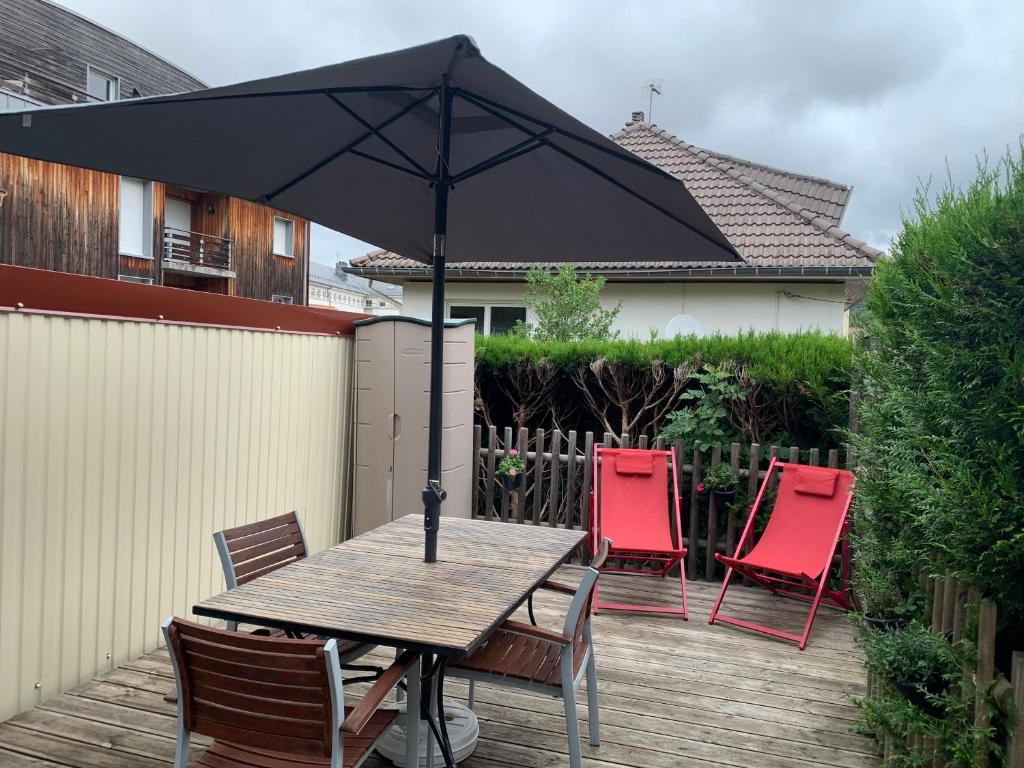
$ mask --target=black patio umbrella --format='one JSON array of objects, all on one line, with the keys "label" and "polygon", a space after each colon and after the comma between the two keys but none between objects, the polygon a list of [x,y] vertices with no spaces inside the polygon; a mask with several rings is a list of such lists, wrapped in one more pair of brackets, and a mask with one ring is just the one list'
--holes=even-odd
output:
[{"label": "black patio umbrella", "polygon": [[445,495],[441,485],[441,407],[445,263],[458,261],[529,262],[638,260],[643,261],[741,262],[740,257],[679,181],[587,127],[484,59],[471,38],[459,36],[417,47],[317,69],[189,93],[108,103],[49,108],[0,115],[0,151],[227,194],[267,204],[433,266],[433,282],[428,470],[424,498],[427,562],[436,561],[440,508]]}]

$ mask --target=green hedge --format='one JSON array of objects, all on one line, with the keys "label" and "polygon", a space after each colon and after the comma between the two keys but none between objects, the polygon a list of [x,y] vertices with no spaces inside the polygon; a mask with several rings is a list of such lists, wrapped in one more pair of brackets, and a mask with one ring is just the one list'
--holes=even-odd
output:
[{"label": "green hedge", "polygon": [[[739,425],[735,432],[739,440],[772,440],[809,447],[837,447],[842,439],[837,429],[847,426],[852,353],[850,340],[842,337],[813,333],[782,334],[774,333],[748,333],[737,336],[681,337],[669,340],[561,343],[536,341],[512,336],[477,337],[476,351],[478,395],[482,420],[501,425],[551,428],[553,420],[563,429],[604,431],[594,407],[583,402],[582,387],[593,396],[601,389],[595,377],[615,371],[638,388],[657,392],[659,375],[670,381],[686,380],[705,367],[727,370],[754,389],[756,404],[770,412],[775,426],[770,435],[753,435]],[[537,372],[543,370],[550,387],[550,407],[529,423],[521,423],[515,418],[517,397],[526,396],[520,391],[537,385]],[[655,437],[662,421],[654,417],[635,431]],[[622,422],[620,405],[612,401],[608,407],[616,426]],[[600,374],[593,371],[595,360],[605,365]],[[691,379],[684,386],[695,386]]]},{"label": "green hedge", "polygon": [[[984,169],[966,190],[948,189],[931,202],[919,194],[913,218],[906,220],[887,261],[880,264],[865,302],[864,337],[856,358],[863,371],[864,403],[860,410],[862,434],[853,437],[859,464],[854,500],[854,588],[866,612],[914,617],[927,624],[928,610],[919,586],[927,576],[952,577],[976,588],[999,606],[996,666],[1008,675],[1010,651],[1024,649],[1024,146],[1020,154],[1002,161],[997,172]],[[925,721],[941,747],[944,766],[976,765],[982,753],[998,758],[1001,730],[975,732],[970,717],[960,718],[947,706],[945,716]],[[873,696],[864,709],[866,725],[906,732],[921,718],[903,701],[876,711],[871,708],[886,701]],[[880,646],[870,641],[864,644],[869,664],[878,667]],[[895,764],[918,765],[922,756],[913,752]]]}]

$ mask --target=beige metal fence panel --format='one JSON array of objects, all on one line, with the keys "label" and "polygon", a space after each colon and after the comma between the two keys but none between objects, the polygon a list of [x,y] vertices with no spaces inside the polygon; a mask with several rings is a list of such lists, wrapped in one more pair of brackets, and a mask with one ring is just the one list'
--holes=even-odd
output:
[{"label": "beige metal fence panel", "polygon": [[211,535],[213,531],[298,509],[313,551],[336,543],[347,533],[353,341],[349,338],[6,312],[0,314],[0,721],[158,645],[160,620],[172,613],[188,617],[193,604],[224,587]]}]

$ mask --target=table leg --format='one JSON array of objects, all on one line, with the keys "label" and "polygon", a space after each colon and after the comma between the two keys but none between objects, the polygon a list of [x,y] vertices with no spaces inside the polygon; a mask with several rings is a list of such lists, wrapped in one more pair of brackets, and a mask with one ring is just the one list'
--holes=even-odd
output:
[{"label": "table leg", "polygon": [[[407,705],[406,724],[406,756],[405,765],[409,768],[419,768],[419,758],[418,754],[420,719],[420,714],[417,707],[420,697],[421,661],[422,657],[418,657],[407,674],[407,696],[406,701]],[[428,736],[427,743],[431,741]]]},{"label": "table leg", "polygon": [[[428,729],[426,763],[427,768],[433,768],[433,741],[439,744],[446,768],[456,768],[447,729],[443,706],[443,679],[447,661],[442,657],[434,658],[426,654],[422,659],[427,671],[423,676],[420,700],[422,717],[427,720]],[[410,693],[409,701],[413,699]]]}]

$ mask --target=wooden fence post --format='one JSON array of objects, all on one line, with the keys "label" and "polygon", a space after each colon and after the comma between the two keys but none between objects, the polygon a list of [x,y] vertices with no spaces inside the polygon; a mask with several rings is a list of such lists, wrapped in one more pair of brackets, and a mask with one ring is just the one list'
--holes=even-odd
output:
[{"label": "wooden fence post", "polygon": [[737,494],[732,503],[728,504],[727,515],[727,523],[725,543],[725,554],[731,556],[734,550],[736,538],[736,502],[738,501],[740,492],[738,480],[739,470],[740,444],[733,442],[730,447],[730,465],[734,474],[737,478]]},{"label": "wooden fence post", "polygon": [[566,510],[565,529],[571,529],[575,528],[576,498],[576,481],[577,467],[576,454],[577,434],[575,430],[569,430],[566,453],[567,457],[566,504]]},{"label": "wooden fence post", "polygon": [[[707,582],[713,580],[716,561],[714,556],[717,549],[718,533],[718,520],[717,499],[714,493],[709,491],[707,495],[709,499],[708,508],[708,524],[706,538],[706,544],[704,578]],[[716,443],[712,448],[712,454],[710,467],[712,471],[721,461],[721,445]]]},{"label": "wooden fence post", "polygon": [[1016,651],[1012,653],[1011,682],[1013,693],[1013,712],[1014,726],[1007,743],[1007,768],[1024,768],[1024,652]]},{"label": "wooden fence post", "polygon": [[525,519],[527,487],[527,480],[526,475],[528,468],[528,458],[529,436],[527,428],[523,427],[518,430],[517,449],[524,463],[524,476],[521,485],[521,491],[517,494],[516,513],[516,519],[517,523],[523,523]]},{"label": "wooden fence post", "polygon": [[[983,599],[980,604],[978,618],[978,635],[975,701],[975,727],[980,730],[986,730],[990,724],[990,703],[988,699],[989,689],[994,677],[994,664],[997,611],[995,603],[989,599]],[[982,745],[979,752],[975,757],[975,767],[984,768],[989,764],[990,757],[987,749]]]},{"label": "wooden fence post", "polygon": [[594,433],[588,430],[585,435],[583,478],[581,497],[581,529],[590,532],[590,499],[593,481],[593,463]]},{"label": "wooden fence post", "polygon": [[480,481],[480,455],[482,444],[482,425],[474,425],[473,438],[473,455],[472,459],[473,473],[472,472],[473,479],[471,491],[472,497],[471,506],[472,512],[472,516],[476,516],[480,513],[479,500],[480,491],[479,487]]},{"label": "wooden fence post", "polygon": [[551,464],[549,516],[548,525],[554,528],[557,524],[561,480],[560,461],[562,433],[557,429],[552,432],[551,447]]},{"label": "wooden fence post", "polygon": [[485,500],[485,519],[490,520],[493,518],[494,509],[493,509],[495,470],[497,433],[494,424],[488,427],[488,441],[487,470]]},{"label": "wooden fence post", "polygon": [[541,513],[541,508],[543,500],[543,477],[545,433],[544,429],[537,429],[535,446],[533,498],[532,525],[539,525]]},{"label": "wooden fence post", "polygon": [[[511,493],[505,489],[503,482],[498,490],[501,495],[501,507],[500,518],[502,522],[508,522],[509,518],[511,498]],[[512,447],[512,427],[505,427],[503,438],[503,456],[507,456]]]},{"label": "wooden fence post", "polygon": [[696,579],[697,573],[698,546],[699,536],[699,496],[697,488],[701,480],[701,465],[702,459],[699,441],[694,441],[691,480],[690,509],[690,520],[688,550],[689,557],[687,578],[692,581]]}]

